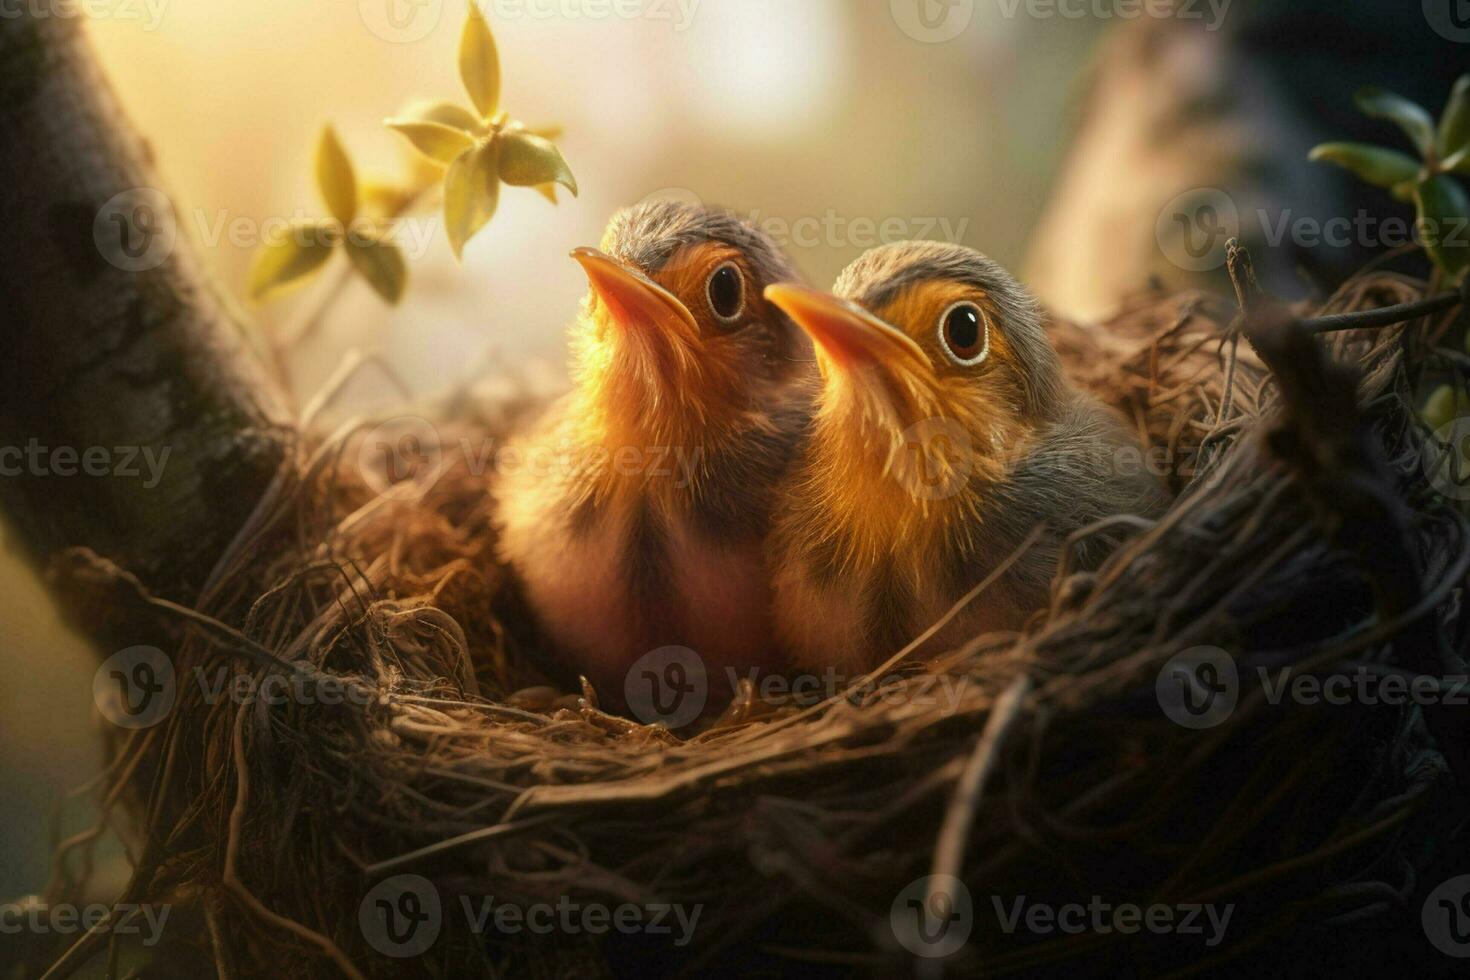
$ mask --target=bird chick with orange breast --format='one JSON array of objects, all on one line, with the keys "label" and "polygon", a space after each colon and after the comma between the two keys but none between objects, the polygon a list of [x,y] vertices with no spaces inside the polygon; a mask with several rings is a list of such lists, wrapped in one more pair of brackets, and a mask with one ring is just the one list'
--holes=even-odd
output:
[{"label": "bird chick with orange breast", "polygon": [[771,668],[777,662],[762,548],[775,493],[807,418],[814,371],[809,340],[762,294],[766,285],[795,278],[795,269],[774,243],[754,227],[722,211],[660,201],[615,214],[598,249],[574,251],[592,286],[573,333],[574,390],[554,407],[518,453],[526,464],[503,476],[499,494],[500,555],[518,572],[543,631],[563,660],[591,678],[606,702],[620,704],[628,666],[653,649],[687,646],[701,658],[713,681],[732,669]]},{"label": "bird chick with orange breast", "polygon": [[[1039,539],[922,648],[930,654],[956,645],[986,630],[1016,628],[1045,603],[1061,545],[1072,531],[1121,512],[1155,517],[1167,503],[1164,488],[1141,464],[1136,443],[1110,411],[1069,384],[1045,332],[1042,312],[1024,288],[997,264],[972,249],[940,243],[902,243],[871,250],[841,274],[832,295],[793,285],[776,285],[766,294],[814,338],[821,381],[808,440],[784,485],[768,548],[778,634],[797,663],[812,669],[832,667],[858,672],[873,668],[914,640],[1011,556],[1042,525]],[[1078,567],[1100,561],[1105,542],[1090,538],[1082,544]]]}]

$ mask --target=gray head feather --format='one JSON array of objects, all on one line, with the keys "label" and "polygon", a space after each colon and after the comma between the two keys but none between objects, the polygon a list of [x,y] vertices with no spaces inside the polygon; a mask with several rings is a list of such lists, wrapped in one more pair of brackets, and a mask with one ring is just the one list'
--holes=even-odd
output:
[{"label": "gray head feather", "polygon": [[612,217],[604,234],[603,247],[614,258],[637,267],[649,275],[657,275],[685,248],[702,242],[715,241],[737,248],[746,256],[756,277],[762,285],[798,281],[802,278],[789,260],[771,239],[751,224],[724,210],[667,201],[654,201],[621,210]]},{"label": "gray head feather", "polygon": [[872,248],[841,273],[833,290],[837,295],[872,310],[886,306],[907,289],[924,282],[939,280],[961,283],[985,291],[999,318],[999,326],[1016,352],[1026,390],[1028,411],[1036,419],[1052,418],[1064,407],[1067,388],[1058,358],[1046,334],[1044,313],[1029,292],[999,264],[973,249],[954,244],[934,242],[903,242]]}]

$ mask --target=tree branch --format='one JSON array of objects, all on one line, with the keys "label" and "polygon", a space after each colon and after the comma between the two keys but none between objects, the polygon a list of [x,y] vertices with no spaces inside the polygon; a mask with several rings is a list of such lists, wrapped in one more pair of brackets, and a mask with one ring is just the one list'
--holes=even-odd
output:
[{"label": "tree branch", "polygon": [[40,16],[26,6],[18,16],[0,19],[0,298],[0,503],[27,549],[45,567],[65,548],[87,547],[136,574],[156,593],[186,602],[194,598],[210,568],[253,507],[283,460],[290,434],[280,403],[244,338],[205,278],[153,170],[150,147],[130,128],[97,65],[77,17]]}]

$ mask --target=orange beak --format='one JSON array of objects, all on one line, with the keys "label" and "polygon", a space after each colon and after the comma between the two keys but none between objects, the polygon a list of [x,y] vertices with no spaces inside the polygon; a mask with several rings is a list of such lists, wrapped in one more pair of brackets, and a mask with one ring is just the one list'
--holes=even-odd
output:
[{"label": "orange beak", "polygon": [[628,333],[654,330],[690,341],[698,339],[699,325],[685,305],[674,295],[640,272],[631,269],[596,249],[583,247],[573,250],[570,255],[582,266],[594,293],[609,312],[612,320]]},{"label": "orange beak", "polygon": [[929,369],[932,365],[924,352],[910,337],[860,307],[827,293],[797,284],[775,284],[765,290],[765,298],[782,310],[815,341],[818,349],[828,362],[847,371],[862,366],[876,365],[891,369]]}]

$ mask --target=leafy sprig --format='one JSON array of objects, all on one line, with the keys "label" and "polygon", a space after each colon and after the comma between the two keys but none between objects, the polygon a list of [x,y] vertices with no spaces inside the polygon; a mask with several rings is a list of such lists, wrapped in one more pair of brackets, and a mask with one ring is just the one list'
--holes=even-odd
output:
[{"label": "leafy sprig", "polygon": [[1437,125],[1425,108],[1395,93],[1372,87],[1361,90],[1355,100],[1365,114],[1393,122],[1404,132],[1419,158],[1394,149],[1356,142],[1330,142],[1314,147],[1308,158],[1341,166],[1371,184],[1388,189],[1398,199],[1415,203],[1419,233],[1429,256],[1450,282],[1457,282],[1470,266],[1470,196],[1455,175],[1470,176],[1470,74],[1458,79]]},{"label": "leafy sprig", "polygon": [[321,269],[339,248],[348,256],[347,271],[357,273],[388,303],[397,304],[407,283],[407,266],[402,253],[391,240],[398,219],[428,199],[435,188],[442,193],[445,226],[454,255],[461,259],[464,245],[492,219],[497,209],[501,184],[534,188],[555,205],[557,184],[577,195],[576,179],[553,141],[561,134],[557,127],[532,128],[512,118],[500,108],[501,73],[496,43],[478,7],[471,2],[459,45],[459,71],[473,109],[442,101],[419,102],[385,124],[408,139],[426,163],[407,185],[361,185],[351,160],[331,126],[325,127],[317,143],[314,167],[317,190],[326,206],[328,218],[293,221],[270,236],[256,255],[247,283],[251,297],[260,300],[301,282]]},{"label": "leafy sprig", "polygon": [[409,140],[418,151],[446,168],[443,183],[445,225],[454,254],[460,258],[464,245],[490,221],[498,207],[500,184],[537,188],[555,204],[555,186],[561,184],[575,196],[578,192],[576,180],[553,140],[556,130],[532,130],[500,109],[501,73],[495,40],[478,8],[472,4],[460,41],[459,66],[461,78],[474,110],[443,101],[421,104],[402,117],[386,120],[386,124]]},{"label": "leafy sprig", "polygon": [[396,304],[402,296],[408,273],[403,255],[390,239],[392,227],[386,216],[373,215],[362,206],[356,172],[333,127],[326,126],[319,137],[314,166],[317,186],[330,218],[292,222],[266,240],[253,265],[248,286],[251,297],[259,300],[316,272],[339,247],[345,252],[352,266],[387,303]]}]

